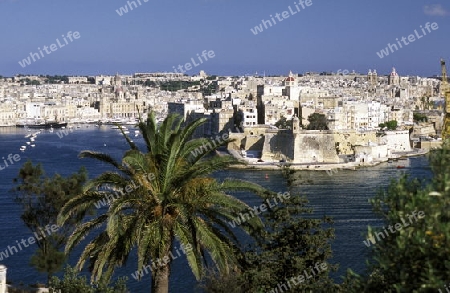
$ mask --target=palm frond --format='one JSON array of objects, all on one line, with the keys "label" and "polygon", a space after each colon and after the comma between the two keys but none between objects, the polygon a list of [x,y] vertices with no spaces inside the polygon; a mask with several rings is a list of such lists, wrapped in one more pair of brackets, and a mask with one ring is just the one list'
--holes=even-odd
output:
[{"label": "palm frond", "polygon": [[98,152],[86,150],[84,151],[83,151],[79,154],[79,158],[92,158],[111,165],[117,169],[128,175],[131,175],[131,173],[114,159],[110,155]]}]

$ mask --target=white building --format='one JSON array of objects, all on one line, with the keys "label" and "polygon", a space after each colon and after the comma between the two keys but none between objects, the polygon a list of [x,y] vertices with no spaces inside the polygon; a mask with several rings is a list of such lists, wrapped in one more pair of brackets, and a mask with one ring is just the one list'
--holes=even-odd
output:
[{"label": "white building", "polygon": [[26,114],[27,118],[40,119],[44,118],[42,116],[41,110],[44,106],[44,104],[42,103],[37,103],[27,102],[26,105]]},{"label": "white building", "polygon": [[243,111],[243,126],[246,127],[254,126],[258,124],[257,119],[257,111],[256,107],[252,107],[254,108],[247,108],[244,110]]}]

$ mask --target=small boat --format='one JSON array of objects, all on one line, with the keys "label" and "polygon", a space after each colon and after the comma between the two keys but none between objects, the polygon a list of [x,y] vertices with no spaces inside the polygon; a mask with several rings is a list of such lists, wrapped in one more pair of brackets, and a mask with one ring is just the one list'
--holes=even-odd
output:
[{"label": "small boat", "polygon": [[35,137],[31,137],[30,140],[32,142],[36,141],[35,140]]},{"label": "small boat", "polygon": [[51,127],[49,130],[50,133],[53,133],[54,131],[55,130]]},{"label": "small boat", "polygon": [[28,142],[27,140],[26,144],[29,145],[30,145],[31,142]]},{"label": "small boat", "polygon": [[25,138],[29,138],[31,135],[32,134],[27,134],[25,137]]},{"label": "small boat", "polygon": [[25,151],[26,150],[26,146],[21,146],[20,149],[21,151]]},{"label": "small boat", "polygon": [[398,165],[397,168],[398,169],[404,169],[405,167],[406,166],[402,166]]},{"label": "small boat", "polygon": [[35,144],[31,144],[31,147],[35,147]]},{"label": "small boat", "polygon": [[[47,129],[52,127],[55,128],[59,128],[67,126],[67,123],[53,122],[48,122],[44,123],[28,124],[16,124],[16,127],[22,128],[40,129],[42,128]],[[28,129],[28,131],[32,131],[29,129]]]}]

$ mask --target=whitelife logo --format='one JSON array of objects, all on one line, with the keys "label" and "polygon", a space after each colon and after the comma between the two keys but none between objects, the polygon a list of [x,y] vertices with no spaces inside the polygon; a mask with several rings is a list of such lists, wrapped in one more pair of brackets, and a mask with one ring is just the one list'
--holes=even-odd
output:
[{"label": "whitelife logo", "polygon": [[253,34],[256,35],[263,32],[265,27],[266,30],[272,26],[277,24],[277,22],[275,18],[280,22],[300,12],[313,4],[311,0],[299,0],[298,3],[294,1],[295,8],[294,10],[291,6],[287,6],[289,11],[284,11],[280,14],[281,13],[276,13],[274,19],[273,15],[270,15],[270,20],[265,20],[263,19],[259,25],[260,26],[254,26],[256,27],[250,29]]},{"label": "whitelife logo", "polygon": [[[107,183],[103,188],[105,189],[101,191],[106,191],[108,192],[103,199],[100,200],[95,203],[94,204],[97,209],[111,205],[111,203],[118,199],[126,194],[130,193],[138,189],[140,186],[133,181],[135,180],[131,180],[129,184],[127,185],[122,189],[116,189],[112,188]],[[148,173],[147,176],[148,181],[151,181],[156,179],[156,175],[153,173]]]},{"label": "whitelife logo", "polygon": [[327,270],[327,264],[325,263],[315,263],[314,267],[310,266],[309,267],[309,275],[307,270],[306,269],[302,272],[304,273],[285,281],[287,281],[288,282],[278,284],[277,287],[273,288],[269,293],[281,293],[290,291],[292,288],[306,281],[323,272]]},{"label": "whitelife logo", "polygon": [[178,258],[182,255],[179,250],[181,250],[183,254],[188,255],[193,249],[191,244],[185,244],[187,245],[180,244],[180,246],[175,252],[176,256],[171,252],[169,252],[169,255],[165,256],[161,259],[161,258],[156,259],[155,261],[150,264],[146,265],[140,271],[136,271],[130,275],[136,280],[139,280],[146,275],[152,272],[152,268],[154,272],[158,267],[162,267],[166,265],[172,261]]},{"label": "whitelife logo", "polygon": [[[1,163],[0,164],[0,171],[4,170],[5,169],[11,165],[15,164],[14,163],[14,162],[18,162],[22,159],[21,158],[19,154],[9,154],[6,160],[5,157],[2,157],[4,165],[3,167]],[[8,166],[8,164],[7,160],[8,160],[10,164]]]},{"label": "whitelife logo", "polygon": [[254,206],[252,210],[251,208],[248,213],[239,213],[239,216],[235,218],[232,222],[228,222],[229,225],[233,228],[244,223],[254,217],[262,213],[263,212],[267,211],[267,208],[272,208],[282,203],[290,198],[290,193],[288,192],[283,193],[279,192],[278,192],[276,197],[269,198],[265,200],[265,203],[264,203],[259,206]]},{"label": "whitelife logo", "polygon": [[[421,25],[420,27],[423,34],[424,35],[420,35],[420,33],[416,30],[414,30],[414,34],[410,34],[407,38],[403,36],[401,40],[405,46],[406,46],[415,41],[422,38],[427,35],[426,30],[430,33],[435,30],[439,28],[437,23],[435,22],[432,23],[428,22],[425,24],[425,30]],[[398,46],[395,44],[388,43],[387,48],[383,49],[376,53],[380,59],[384,58],[386,56],[399,50],[398,45],[402,49],[402,44],[398,38],[396,38],[396,39]],[[405,40],[408,39],[408,41]]]},{"label": "whitelife logo", "polygon": [[[143,5],[140,0],[132,1],[127,1],[127,4],[123,6],[116,10],[116,11],[119,16],[123,16],[123,15],[128,13],[128,12],[133,10],[139,7]],[[142,0],[145,3],[149,2],[149,0]],[[138,5],[138,4],[139,2],[139,6]]]},{"label": "whitelife logo", "polygon": [[[389,224],[388,229],[391,233],[395,233],[401,230],[402,230],[402,228],[410,226],[413,223],[412,218],[414,218],[416,222],[417,221],[425,217],[425,213],[423,211],[419,211],[419,212],[414,211],[413,210],[412,215],[407,214],[406,216],[409,220],[409,224],[405,222],[405,218],[401,218],[402,223],[397,223],[393,226]],[[375,245],[377,241],[376,241],[374,236],[373,235],[369,235],[369,239],[368,237],[367,240],[363,240],[364,244],[368,247],[372,246],[370,245]],[[385,231],[377,232],[375,234],[378,241],[381,241],[381,235],[384,240],[389,234],[385,227],[382,229]],[[392,229],[395,228],[394,230]]]},{"label": "whitelife logo", "polygon": [[34,63],[35,62],[40,59],[45,57],[44,52],[48,55],[49,55],[53,52],[57,51],[59,49],[64,47],[70,43],[67,39],[69,39],[71,44],[74,40],[80,39],[79,38],[81,37],[80,32],[76,31],[72,33],[72,31],[68,31],[66,35],[62,35],[63,39],[62,43],[59,38],[56,39],[56,43],[54,43],[49,46],[43,46],[43,48],[38,47],[38,53],[36,53],[30,52],[29,56],[21,61],[18,62],[21,67],[24,68],[27,66],[31,65],[31,59]]},{"label": "whitelife logo", "polygon": [[49,236],[53,233],[57,232],[60,227],[56,225],[46,225],[44,229],[40,228],[38,228],[39,232],[34,232],[34,236],[32,236],[27,239],[21,239],[21,241],[16,240],[16,245],[8,246],[4,251],[0,251],[0,261],[6,259],[11,256],[12,256],[17,253],[23,249],[22,247],[23,245],[26,249],[29,245],[31,245],[47,237],[47,235]]},{"label": "whitelife logo", "polygon": [[201,58],[197,52],[197,58],[200,63],[196,63],[195,59],[191,57],[192,64],[191,62],[187,62],[184,66],[179,64],[177,68],[181,71],[179,72],[177,70],[174,65],[173,68],[175,73],[182,73],[183,74],[188,71],[192,69],[193,69],[192,65],[194,65],[194,68],[213,58],[215,57],[215,53],[212,49],[208,51],[204,50],[201,54]]}]

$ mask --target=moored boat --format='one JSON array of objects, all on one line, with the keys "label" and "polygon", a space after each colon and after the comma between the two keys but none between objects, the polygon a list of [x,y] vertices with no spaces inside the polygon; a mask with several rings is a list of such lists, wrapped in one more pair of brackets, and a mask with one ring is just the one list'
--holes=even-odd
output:
[{"label": "moored boat", "polygon": [[58,128],[66,127],[68,123],[52,122],[48,122],[44,123],[28,124],[16,124],[16,127],[23,128],[43,129]]}]

